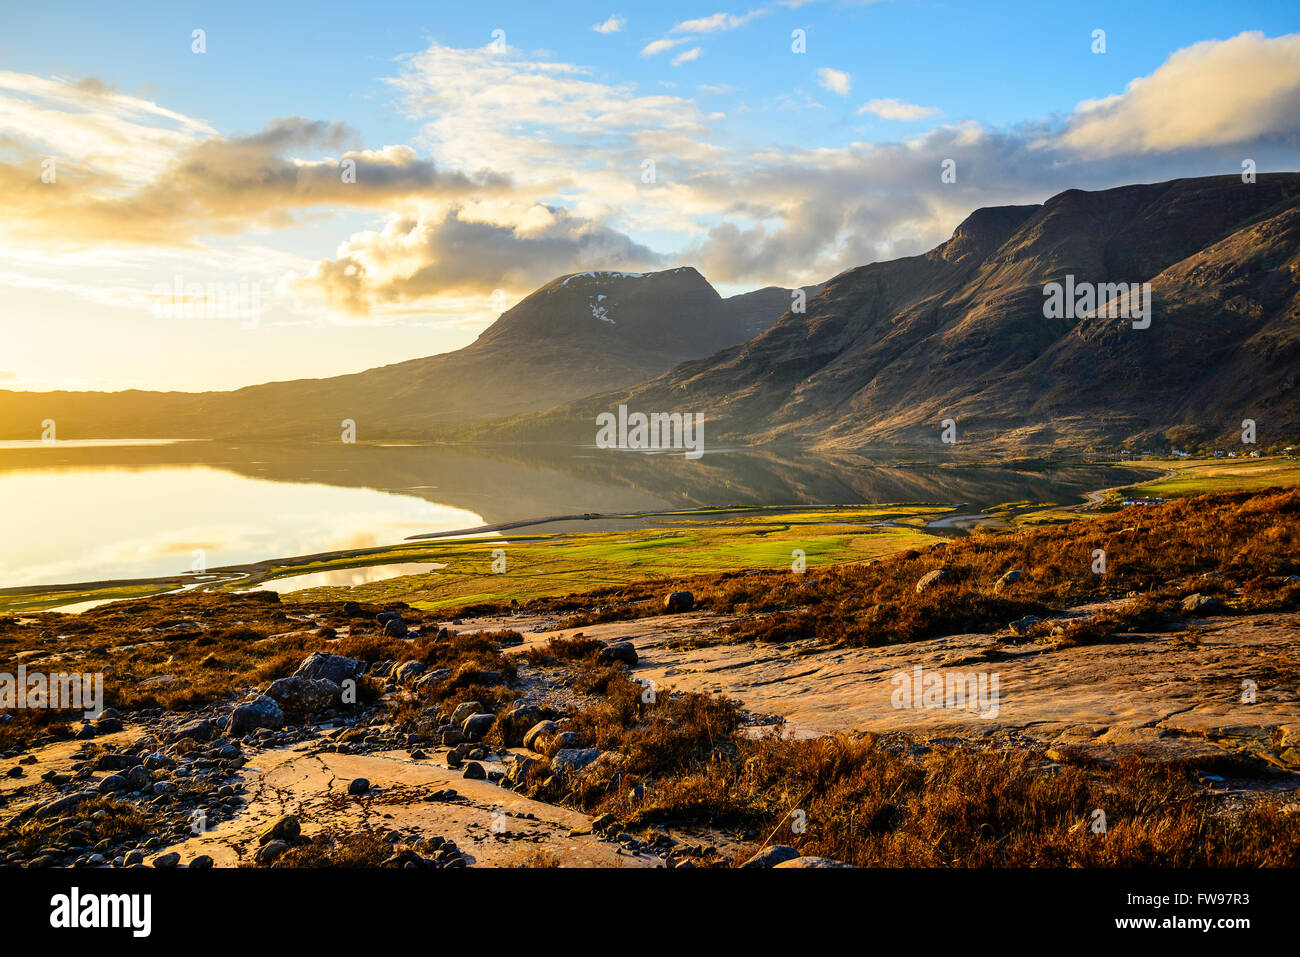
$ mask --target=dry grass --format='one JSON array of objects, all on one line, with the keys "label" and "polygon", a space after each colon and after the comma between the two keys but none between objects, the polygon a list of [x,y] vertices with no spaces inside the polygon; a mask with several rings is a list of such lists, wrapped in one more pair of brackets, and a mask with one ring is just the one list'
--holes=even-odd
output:
[{"label": "dry grass", "polygon": [[[285,868],[372,868],[380,866],[392,853],[392,846],[374,830],[364,829],[353,832],[340,832],[326,831],[314,837],[311,842],[292,847],[276,860],[275,866]],[[242,866],[257,866],[250,861]]]},{"label": "dry grass", "polygon": [[[1191,769],[1128,761],[1108,767],[1053,764],[1034,752],[993,750],[974,745],[947,745],[913,750],[900,736],[842,735],[796,741],[772,735],[756,739],[742,733],[740,711],[723,698],[689,693],[643,705],[639,686],[625,676],[606,679],[606,699],[578,714],[568,725],[586,744],[620,752],[623,761],[590,770],[573,781],[558,781],[540,768],[527,783],[535,796],[569,802],[591,813],[613,813],[628,829],[652,825],[746,828],[766,834],[766,843],[790,843],[806,855],[823,856],[863,866],[1248,867],[1300,865],[1300,832],[1296,817],[1267,802],[1235,815],[1219,813]],[[1091,824],[1097,808],[1106,814],[1107,832],[1094,834]],[[796,834],[794,811],[801,811],[807,828]],[[645,788],[639,799],[630,794],[637,783]]]},{"label": "dry grass", "polygon": [[114,797],[97,797],[84,801],[75,811],[61,817],[44,819],[29,819],[17,825],[10,823],[0,826],[0,846],[11,858],[27,861],[34,859],[46,849],[56,847],[75,837],[82,846],[92,849],[106,841],[113,844],[150,835],[156,831],[160,818],[132,804],[119,801]]}]

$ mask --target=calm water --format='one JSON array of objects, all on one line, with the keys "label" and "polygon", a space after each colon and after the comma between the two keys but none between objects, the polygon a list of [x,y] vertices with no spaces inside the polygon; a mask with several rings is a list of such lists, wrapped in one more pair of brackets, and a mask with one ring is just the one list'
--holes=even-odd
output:
[{"label": "calm water", "polygon": [[[613,451],[514,447],[471,451],[417,445],[349,446],[240,445],[208,442],[8,443],[0,447],[0,587],[175,575],[189,572],[200,555],[207,569],[267,559],[397,543],[411,535],[549,517],[736,504],[839,504],[922,501],[979,507],[1014,501],[1073,503],[1088,490],[1138,476],[1094,466],[1002,468],[955,467],[949,463],[730,451],[696,460]],[[353,585],[384,569],[344,571],[336,583]],[[591,527],[589,522],[571,521],[544,525],[546,532]]]}]

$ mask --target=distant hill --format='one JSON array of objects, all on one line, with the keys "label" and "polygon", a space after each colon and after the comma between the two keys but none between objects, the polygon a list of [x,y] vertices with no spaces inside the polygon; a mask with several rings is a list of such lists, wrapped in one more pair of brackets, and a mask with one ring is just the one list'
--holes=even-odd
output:
[{"label": "distant hill", "polygon": [[[484,432],[498,438],[527,436],[592,442],[594,414],[624,402],[630,410],[705,413],[707,444],[799,443],[840,450],[893,443],[941,449],[941,422],[954,419],[958,443],[1016,450],[1152,444],[1237,440],[1243,419],[1254,419],[1261,444],[1294,441],[1300,430],[1300,174],[1263,175],[1251,185],[1234,176],[1182,180],[1097,191],[1067,190],[1041,205],[986,208],[973,212],[946,242],[926,254],[854,268],[827,282],[802,314],[788,313],[759,337],[707,358],[689,361],[648,383],[494,426]],[[1151,283],[1152,305],[1150,328],[1134,329],[1133,319],[1096,312],[1046,318],[1044,286],[1068,278],[1080,284]]]},{"label": "distant hill", "polygon": [[643,382],[687,359],[702,357],[749,339],[767,329],[791,303],[792,291],[773,287],[725,299],[692,267],[640,274],[598,271],[563,276],[538,289],[499,317],[473,344],[459,350],[343,376],[269,383],[229,392],[0,393],[0,438],[38,438],[42,419],[56,419],[59,438],[118,437],[241,437],[309,439],[338,437],[342,419],[355,419],[360,438],[421,437],[434,428],[448,428],[551,407],[577,398]]}]

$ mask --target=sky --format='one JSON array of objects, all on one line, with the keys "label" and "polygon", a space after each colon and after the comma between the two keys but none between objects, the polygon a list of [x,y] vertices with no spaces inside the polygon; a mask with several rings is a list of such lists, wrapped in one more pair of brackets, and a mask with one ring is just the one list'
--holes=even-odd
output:
[{"label": "sky", "polygon": [[227,3],[60,3],[9,5],[0,34],[0,389],[212,390],[272,380],[336,375],[462,347],[528,293],[558,275],[591,269],[644,270],[694,265],[724,294],[822,281],[851,266],[923,252],[943,241],[977,207],[1042,201],[1059,192],[1196,176],[1300,169],[1300,4],[1280,2],[1093,3],[794,0],[726,6],[715,0],[643,3]]}]

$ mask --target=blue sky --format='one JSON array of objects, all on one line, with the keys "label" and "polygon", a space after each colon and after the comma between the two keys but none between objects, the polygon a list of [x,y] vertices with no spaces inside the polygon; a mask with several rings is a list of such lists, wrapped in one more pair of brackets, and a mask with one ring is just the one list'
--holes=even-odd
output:
[{"label": "blue sky", "polygon": [[[484,4],[58,3],[11,8],[0,41],[0,185],[18,199],[0,219],[0,386],[223,388],[274,378],[338,373],[458,347],[535,286],[566,270],[696,265],[724,292],[821,280],[851,265],[930,249],[977,205],[1041,201],[1061,189],[1234,172],[1248,156],[1262,169],[1297,169],[1300,10],[1293,2],[1048,4],[816,0],[730,6],[692,1],[648,4]],[[258,322],[159,314],[156,289],[183,280],[258,285]],[[323,186],[346,156],[361,163],[357,190]],[[58,161],[63,193],[30,186],[42,160]],[[960,172],[957,184],[939,184],[937,163],[952,156]],[[806,31],[806,53],[791,51],[792,30]],[[191,52],[193,29],[205,30],[206,53]],[[1105,54],[1091,51],[1095,29],[1105,30]],[[657,181],[641,182],[644,161],[655,161]],[[52,352],[50,330],[70,345]]]}]

